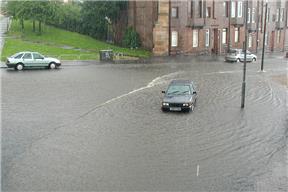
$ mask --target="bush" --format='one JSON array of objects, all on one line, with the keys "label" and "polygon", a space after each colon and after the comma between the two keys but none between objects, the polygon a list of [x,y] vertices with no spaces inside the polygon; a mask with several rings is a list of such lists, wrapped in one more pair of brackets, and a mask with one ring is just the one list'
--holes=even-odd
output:
[{"label": "bush", "polygon": [[123,46],[130,48],[139,48],[141,45],[141,43],[139,35],[132,27],[128,27],[125,32],[122,42]]}]

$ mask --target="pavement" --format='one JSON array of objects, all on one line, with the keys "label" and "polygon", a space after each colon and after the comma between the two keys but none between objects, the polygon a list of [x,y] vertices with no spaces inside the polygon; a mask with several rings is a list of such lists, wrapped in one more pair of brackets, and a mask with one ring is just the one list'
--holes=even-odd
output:
[{"label": "pavement", "polygon": [[[247,64],[246,104],[244,110],[240,107],[243,64],[239,63],[227,63],[220,59],[194,57],[164,58],[162,63],[144,64],[98,64],[91,62],[68,63],[57,70],[31,70],[17,71],[6,69],[0,69],[2,84],[2,191],[259,191],[286,191],[288,187],[287,166],[287,116],[287,87],[273,78],[287,75],[287,60],[279,57],[268,57],[265,62],[265,72],[259,72],[260,61]],[[163,113],[160,109],[162,95],[160,90],[164,90],[172,79],[190,79],[195,82],[199,95],[194,113]]]}]

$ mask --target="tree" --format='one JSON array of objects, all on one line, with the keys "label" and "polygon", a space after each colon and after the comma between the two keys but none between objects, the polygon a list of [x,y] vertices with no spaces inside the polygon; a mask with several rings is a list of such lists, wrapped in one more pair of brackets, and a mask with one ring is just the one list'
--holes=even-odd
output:
[{"label": "tree", "polygon": [[108,17],[112,22],[112,23],[116,21],[118,16],[120,12],[120,10],[125,9],[127,6],[127,1],[85,1],[82,5],[82,25],[83,31],[84,33],[96,38],[101,39],[105,39],[107,34],[108,27],[107,26],[108,24],[105,18],[106,17]]}]

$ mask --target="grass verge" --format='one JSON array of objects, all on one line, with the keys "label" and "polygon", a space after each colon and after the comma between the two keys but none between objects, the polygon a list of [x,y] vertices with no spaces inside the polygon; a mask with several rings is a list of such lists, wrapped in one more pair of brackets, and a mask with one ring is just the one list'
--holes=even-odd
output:
[{"label": "grass verge", "polygon": [[32,22],[28,21],[25,21],[25,28],[22,32],[18,21],[13,20],[11,26],[10,30],[7,35],[3,49],[2,53],[1,60],[3,60],[8,56],[12,55],[17,52],[22,51],[36,51],[41,53],[45,55],[57,57],[64,60],[90,60],[99,59],[99,50],[107,49],[111,49],[115,52],[119,52],[131,57],[146,58],[151,56],[151,52],[141,49],[133,50],[116,46],[112,44],[106,43],[81,34],[60,29],[52,26],[44,25],[43,28],[43,32],[40,36],[38,33],[32,32]]}]

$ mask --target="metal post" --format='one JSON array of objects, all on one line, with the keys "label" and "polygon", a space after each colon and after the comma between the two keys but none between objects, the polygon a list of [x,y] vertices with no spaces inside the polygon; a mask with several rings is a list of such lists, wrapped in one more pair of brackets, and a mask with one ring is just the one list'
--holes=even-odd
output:
[{"label": "metal post", "polygon": [[259,19],[260,21],[259,17],[260,19],[259,14],[259,4],[260,6],[259,0],[257,0],[257,12],[256,10],[257,14],[256,13],[257,17],[257,20],[256,29],[257,27],[256,32],[256,53],[258,53],[259,41]]},{"label": "metal post", "polygon": [[169,0],[168,5],[169,9],[168,16],[169,17],[168,20],[168,39],[169,37],[168,44],[168,56],[172,55],[171,54],[171,1]]},{"label": "metal post", "polygon": [[266,0],[265,14],[264,25],[263,41],[262,52],[261,68],[261,72],[263,72],[264,66],[264,59],[265,49],[266,33],[267,16],[268,3]]},{"label": "metal post", "polygon": [[228,44],[227,51],[229,52],[231,48],[231,36],[230,38],[231,28],[230,30],[231,26],[231,8],[232,0],[230,0],[228,4],[228,32],[227,30],[228,34]]},{"label": "metal post", "polygon": [[247,52],[247,41],[248,31],[247,27],[248,15],[248,0],[246,0],[246,4],[245,17],[245,40],[244,53],[244,57],[243,74],[242,91],[241,104],[241,108],[244,108],[245,104],[245,97],[246,81],[246,68]]}]

